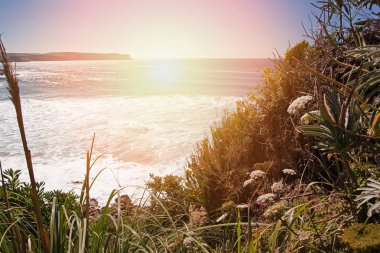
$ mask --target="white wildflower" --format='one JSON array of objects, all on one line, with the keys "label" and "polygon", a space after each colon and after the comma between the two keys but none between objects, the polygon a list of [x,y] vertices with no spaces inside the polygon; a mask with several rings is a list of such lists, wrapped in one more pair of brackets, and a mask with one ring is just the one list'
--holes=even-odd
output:
[{"label": "white wildflower", "polygon": [[314,110],[316,111],[311,111],[307,113],[304,114],[300,119],[302,125],[307,125],[311,124],[311,123],[316,121],[315,116],[320,116],[320,111],[318,110]]},{"label": "white wildflower", "polygon": [[276,197],[276,194],[271,193],[267,193],[267,194],[262,195],[257,198],[257,202],[261,202],[264,203],[269,201],[273,201]]},{"label": "white wildflower", "polygon": [[250,178],[252,179],[249,179],[245,181],[244,182],[243,187],[246,187],[251,184],[254,180],[255,179]]},{"label": "white wildflower", "polygon": [[216,220],[217,223],[225,219],[228,215],[228,213],[226,213],[222,215]]},{"label": "white wildflower", "polygon": [[293,101],[289,106],[287,110],[287,111],[289,114],[297,116],[298,115],[305,109],[307,103],[314,99],[313,98],[313,97],[309,95],[305,96],[302,96]]},{"label": "white wildflower", "polygon": [[290,175],[296,175],[296,172],[294,170],[290,169],[284,169],[281,171],[285,174]]},{"label": "white wildflower", "polygon": [[265,172],[261,170],[255,170],[250,173],[250,178],[253,179],[257,179],[263,177],[265,174]]},{"label": "white wildflower", "polygon": [[284,187],[283,181],[281,180],[278,182],[274,182],[272,186],[271,187],[272,192],[275,193],[279,193],[283,191]]},{"label": "white wildflower", "polygon": [[235,207],[238,209],[244,209],[248,208],[248,204],[240,204]]}]

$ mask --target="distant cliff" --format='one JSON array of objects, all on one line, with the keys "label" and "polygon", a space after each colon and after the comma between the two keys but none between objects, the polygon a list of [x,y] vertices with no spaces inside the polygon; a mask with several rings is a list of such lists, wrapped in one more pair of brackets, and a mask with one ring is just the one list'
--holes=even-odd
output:
[{"label": "distant cliff", "polygon": [[109,53],[111,54],[93,53],[89,53],[67,52],[55,52],[53,53],[46,53],[42,54],[30,53],[9,53],[8,55],[10,62],[17,62],[40,61],[66,61],[87,60],[131,60],[130,56],[127,54]]}]

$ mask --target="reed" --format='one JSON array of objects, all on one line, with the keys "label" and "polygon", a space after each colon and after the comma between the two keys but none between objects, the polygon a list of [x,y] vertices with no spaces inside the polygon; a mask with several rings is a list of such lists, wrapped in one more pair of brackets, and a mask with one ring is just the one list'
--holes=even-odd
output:
[{"label": "reed", "polygon": [[49,253],[49,248],[48,235],[43,223],[39,202],[37,194],[37,190],[33,167],[33,165],[31,153],[28,147],[24,125],[21,102],[20,92],[15,70],[13,70],[8,60],[6,50],[0,36],[0,44],[1,62],[3,66],[3,70],[8,84],[7,88],[9,92],[11,101],[12,101],[15,109],[18,125],[19,130],[21,137],[22,142],[29,175],[31,186],[31,192],[30,192],[33,204],[35,215],[36,221],[42,244],[45,253]]}]

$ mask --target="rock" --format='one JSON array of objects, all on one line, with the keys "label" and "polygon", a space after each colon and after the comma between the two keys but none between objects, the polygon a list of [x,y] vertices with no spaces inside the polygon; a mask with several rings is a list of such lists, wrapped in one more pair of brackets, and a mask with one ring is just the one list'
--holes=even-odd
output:
[{"label": "rock", "polygon": [[[111,205],[109,207],[108,213],[112,216],[116,218],[118,215],[118,204],[120,201],[120,208],[121,214],[120,212],[120,216],[133,214],[136,209],[136,207],[132,202],[132,201],[128,195],[121,195],[120,197],[115,199],[115,202]],[[99,204],[98,200],[94,198],[91,198],[89,204],[90,202],[89,213],[89,220],[91,221],[93,220],[97,220],[104,211],[106,207],[100,207]],[[83,215],[85,214],[85,210],[83,210]]]},{"label": "rock", "polygon": [[126,215],[133,214],[136,206],[133,204],[131,198],[127,195],[121,195],[120,197],[115,199],[115,201],[111,206],[110,215],[114,216],[112,217],[117,217],[118,215],[118,207],[120,201],[120,207],[121,215]]},{"label": "rock", "polygon": [[90,215],[89,219],[92,220],[93,220],[97,219],[100,215],[100,208],[98,202],[95,198],[91,198],[89,202],[90,206]]},{"label": "rock", "polygon": [[89,204],[90,202],[90,207],[93,206],[94,207],[98,207],[98,202],[95,198],[91,198]]},{"label": "rock", "polygon": [[134,203],[133,205],[132,201],[128,195],[121,195],[120,197],[115,199],[115,203],[111,206],[117,208],[118,206],[119,200],[120,202],[120,209],[122,210],[126,210],[131,208],[134,207]]}]

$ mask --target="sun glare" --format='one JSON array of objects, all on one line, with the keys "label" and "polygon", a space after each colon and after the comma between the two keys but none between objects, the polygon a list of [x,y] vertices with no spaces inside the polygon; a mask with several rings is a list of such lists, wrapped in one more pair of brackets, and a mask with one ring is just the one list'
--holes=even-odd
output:
[{"label": "sun glare", "polygon": [[171,87],[177,83],[179,78],[180,78],[181,72],[180,68],[174,64],[159,64],[161,65],[153,66],[151,69],[151,75],[152,79],[154,79],[155,83],[162,88],[167,88]]}]

